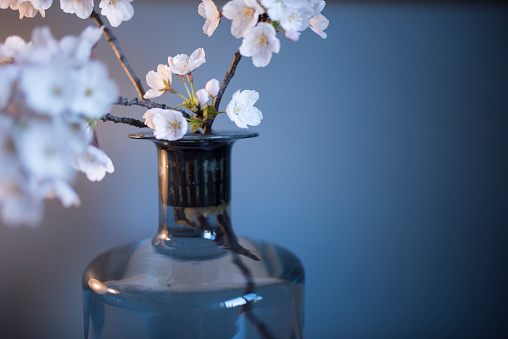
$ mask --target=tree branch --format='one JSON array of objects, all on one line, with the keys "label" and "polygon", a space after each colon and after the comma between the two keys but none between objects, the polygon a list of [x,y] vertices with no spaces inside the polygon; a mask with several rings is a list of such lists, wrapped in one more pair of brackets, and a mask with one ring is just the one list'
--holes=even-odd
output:
[{"label": "tree branch", "polygon": [[135,98],[131,100],[128,99],[123,97],[119,97],[117,103],[116,101],[115,105],[130,106],[135,106],[133,105],[144,107],[149,109],[154,108],[169,109],[179,111],[186,118],[190,118],[190,115],[186,112],[182,110],[171,107],[167,105],[154,102],[145,100],[141,100],[137,98]]},{"label": "tree branch", "polygon": [[[235,71],[242,57],[239,51],[236,51],[232,62],[219,89],[218,95],[214,98],[214,106],[217,112],[218,110],[220,102],[225,91],[228,85],[235,73]],[[203,129],[203,134],[210,134],[212,125],[214,120],[207,120],[206,124]]]},{"label": "tree branch", "polygon": [[121,123],[136,127],[141,128],[147,127],[144,122],[141,121],[136,119],[125,117],[118,117],[114,116],[109,113],[106,113],[99,119],[104,122],[109,121],[116,123]]},{"label": "tree branch", "polygon": [[137,76],[123,53],[123,52],[116,37],[115,37],[110,28],[105,26],[103,22],[101,17],[93,10],[90,16],[99,27],[104,26],[103,34],[115,53],[117,58],[127,74],[134,86],[140,99],[142,99],[145,92],[142,85],[140,80]]}]

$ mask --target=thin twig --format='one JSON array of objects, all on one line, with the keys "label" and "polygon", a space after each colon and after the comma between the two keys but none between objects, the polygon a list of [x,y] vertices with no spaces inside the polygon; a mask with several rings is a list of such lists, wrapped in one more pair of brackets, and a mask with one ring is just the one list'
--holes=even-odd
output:
[{"label": "thin twig", "polygon": [[221,229],[226,237],[229,248],[232,252],[240,254],[245,256],[251,259],[257,261],[261,260],[254,254],[240,245],[233,230],[230,219],[226,211],[223,212],[223,213],[216,215],[216,219]]},{"label": "thin twig", "polygon": [[[265,339],[273,339],[274,337],[270,331],[267,325],[252,312],[248,312],[251,310],[251,303],[253,302],[246,299],[246,303],[242,306],[242,310],[247,318],[256,328],[261,337]],[[243,263],[240,256],[235,253],[231,253],[233,257],[233,263],[240,269],[246,280],[246,287],[244,291],[245,295],[249,294],[254,293],[256,285],[254,283],[251,270]]]},{"label": "thin twig", "polygon": [[104,26],[103,34],[115,53],[117,58],[127,74],[134,86],[137,92],[138,96],[142,99],[145,92],[142,85],[140,80],[137,76],[123,53],[121,48],[117,39],[110,28],[105,26],[103,22],[101,17],[93,10],[90,16],[99,27]]},{"label": "thin twig", "polygon": [[[214,106],[216,111],[219,111],[220,102],[225,91],[228,85],[235,73],[235,71],[242,57],[239,51],[236,51],[232,62],[219,89],[218,95],[214,98]],[[203,129],[203,134],[210,134],[212,130],[211,129],[214,120],[207,120],[206,124]]]},{"label": "thin twig", "polygon": [[114,116],[109,113],[106,113],[99,119],[104,122],[109,121],[116,123],[120,123],[125,124],[136,127],[141,128],[148,127],[141,121],[136,119],[125,117],[120,117]]},{"label": "thin twig", "polygon": [[168,109],[179,111],[186,118],[190,118],[190,115],[184,111],[179,109],[174,108],[167,105],[154,102],[135,98],[131,100],[128,99],[123,97],[119,97],[117,103],[116,101],[115,105],[130,106],[139,106],[151,109],[151,108],[155,108]]}]

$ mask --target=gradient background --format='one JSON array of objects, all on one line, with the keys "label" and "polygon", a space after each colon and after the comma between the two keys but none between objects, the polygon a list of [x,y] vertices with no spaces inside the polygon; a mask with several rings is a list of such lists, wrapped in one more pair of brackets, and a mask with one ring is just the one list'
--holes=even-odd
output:
[{"label": "gradient background", "polygon": [[[323,13],[331,20],[326,41],[308,29],[297,43],[283,40],[280,52],[265,69],[256,69],[249,58],[243,60],[224,98],[224,106],[236,89],[256,89],[261,95],[258,105],[265,117],[261,125],[250,130],[260,132],[260,138],[239,141],[233,149],[233,221],[239,234],[271,240],[294,251],[304,263],[307,273],[305,337],[310,338],[496,338],[508,336],[507,270],[508,220],[507,148],[508,106],[508,7],[500,4],[329,2]],[[47,202],[45,223],[38,229],[0,227],[0,338],[78,338],[82,336],[81,274],[89,260],[110,247],[153,236],[158,224],[155,146],[126,138],[134,128],[106,123],[100,125],[100,142],[115,163],[116,171],[100,183],[90,183],[82,176],[76,183],[83,207],[66,210],[56,201]],[[229,21],[225,19],[211,39],[200,31],[204,20],[196,13],[199,1],[175,2],[135,1],[135,17],[115,31],[140,78],[175,54],[188,53],[203,46],[208,62],[194,73],[197,86],[216,76],[221,81],[240,42],[229,34]],[[56,37],[78,33],[91,22],[61,12],[56,1],[45,18],[17,20],[17,11],[0,10],[0,42],[13,33],[29,39],[31,28],[48,23]],[[96,49],[96,57],[107,62],[125,97],[136,96],[105,40]],[[142,117],[143,108],[119,109],[112,113]],[[216,128],[233,129],[234,125],[223,115]]]}]

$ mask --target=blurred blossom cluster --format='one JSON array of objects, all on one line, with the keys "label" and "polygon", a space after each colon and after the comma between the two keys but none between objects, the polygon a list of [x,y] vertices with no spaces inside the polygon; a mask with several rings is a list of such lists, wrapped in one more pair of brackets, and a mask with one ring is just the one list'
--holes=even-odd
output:
[{"label": "blurred blossom cluster", "polygon": [[79,198],[71,186],[76,170],[84,172],[90,180],[101,180],[107,172],[113,172],[113,165],[105,153],[94,145],[94,132],[89,123],[103,115],[118,98],[118,86],[108,77],[108,71],[104,64],[92,58],[92,49],[102,34],[102,29],[89,27],[79,36],[66,36],[57,42],[47,27],[34,29],[29,43],[17,36],[9,36],[0,48],[0,215],[4,223],[11,225],[24,224],[37,226],[43,215],[43,199],[57,197],[65,207],[80,204]]},{"label": "blurred blossom cluster", "polygon": [[[297,41],[302,31],[309,27],[324,39],[328,21],[321,13],[326,3],[322,0],[232,0],[225,3],[221,12],[212,0],[202,0],[198,7],[198,13],[206,19],[203,30],[210,37],[218,26],[223,16],[232,21],[231,32],[235,38],[241,38],[242,42],[222,83],[215,79],[209,80],[202,88],[195,90],[193,72],[206,62],[204,49],[198,48],[190,55],[178,54],[145,75],[149,90],[145,91],[120,49],[111,29],[105,27],[100,17],[94,10],[94,0],[60,0],[60,8],[66,13],[74,14],[82,19],[92,18],[99,28],[88,27],[78,36],[66,36],[57,41],[46,26],[32,31],[31,42],[26,42],[19,36],[9,36],[0,47],[0,217],[6,225],[38,225],[43,215],[45,198],[58,198],[66,207],[80,204],[79,197],[71,186],[77,171],[82,171],[90,181],[101,181],[107,172],[114,172],[113,163],[99,147],[94,127],[99,120],[119,122],[152,129],[156,139],[171,140],[182,139],[189,129],[195,133],[211,134],[211,126],[218,115],[224,113],[240,128],[259,125],[264,115],[254,106],[260,95],[254,90],[237,90],[223,112],[219,110],[220,101],[242,56],[251,57],[254,65],[260,67],[268,66],[273,53],[279,53],[281,43],[276,34],[281,31],[288,40]],[[117,86],[109,77],[107,68],[93,57],[92,50],[102,35],[106,36],[137,91],[139,98],[131,100],[119,96]],[[100,0],[98,6],[113,28],[130,19],[135,15],[131,0]],[[39,13],[43,16],[54,0],[0,0],[0,9],[19,10],[19,17],[34,17]],[[135,104],[149,109],[143,114],[144,122],[135,119],[114,117],[107,112],[112,104],[130,106]],[[151,101],[167,92],[180,96],[183,100],[182,104],[171,107]],[[178,78],[185,89],[182,94],[174,88],[174,78]]]},{"label": "blurred blossom cluster", "polygon": [[[99,6],[102,9],[101,14],[106,16],[113,27],[119,26],[121,22],[129,20],[134,14],[134,9],[130,3],[134,0],[101,0]],[[0,8],[5,9],[10,8],[13,10],[19,10],[19,16],[21,20],[24,17],[34,18],[39,12],[43,18],[45,16],[45,12],[52,4],[53,0],[0,0]],[[94,6],[94,0],[60,0],[60,7],[65,13],[76,14],[79,18],[84,19],[88,18],[92,13]]]}]

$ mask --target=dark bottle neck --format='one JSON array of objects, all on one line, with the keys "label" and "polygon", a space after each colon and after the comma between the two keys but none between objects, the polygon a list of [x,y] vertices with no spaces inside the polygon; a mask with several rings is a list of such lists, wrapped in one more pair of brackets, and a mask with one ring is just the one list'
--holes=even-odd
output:
[{"label": "dark bottle neck", "polygon": [[228,214],[231,192],[230,158],[232,142],[218,142],[206,145],[184,146],[167,143],[157,143],[159,171],[159,233],[163,232],[169,236],[202,236],[208,233],[219,232],[220,228],[214,219],[217,215]]}]

